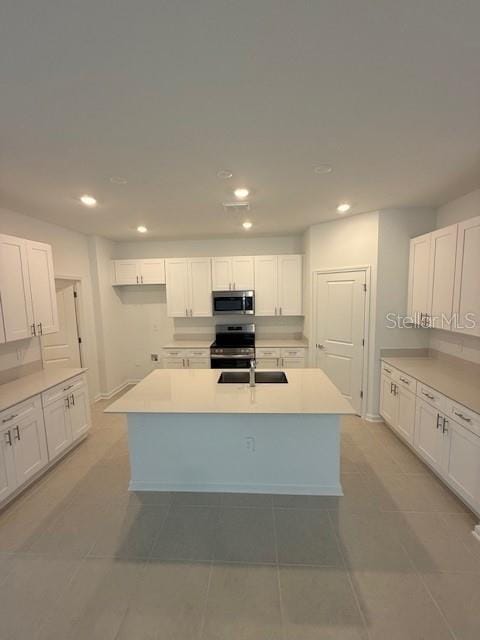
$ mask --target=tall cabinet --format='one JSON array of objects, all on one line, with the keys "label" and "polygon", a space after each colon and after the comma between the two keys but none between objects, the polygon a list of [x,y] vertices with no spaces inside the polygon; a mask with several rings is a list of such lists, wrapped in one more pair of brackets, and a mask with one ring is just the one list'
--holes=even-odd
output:
[{"label": "tall cabinet", "polygon": [[280,255],[276,256],[255,256],[255,316],[297,316],[302,315],[302,289],[303,285],[302,276],[302,255]]},{"label": "tall cabinet", "polygon": [[199,258],[175,258],[166,260],[167,300],[167,313],[169,317],[212,317],[212,295],[211,262],[210,258]]},{"label": "tall cabinet", "polygon": [[51,245],[0,234],[0,285],[3,325],[0,335],[7,342],[55,332],[59,330]]}]

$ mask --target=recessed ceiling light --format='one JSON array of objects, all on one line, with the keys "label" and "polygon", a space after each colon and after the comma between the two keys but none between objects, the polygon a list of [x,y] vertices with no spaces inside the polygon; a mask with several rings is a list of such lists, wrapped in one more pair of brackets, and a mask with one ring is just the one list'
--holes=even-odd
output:
[{"label": "recessed ceiling light", "polygon": [[323,175],[331,173],[333,170],[332,166],[326,163],[322,163],[314,167],[314,171],[316,174]]},{"label": "recessed ceiling light", "polygon": [[252,228],[252,222],[248,221],[244,221],[242,225],[245,230],[248,230]]},{"label": "recessed ceiling light", "polygon": [[238,188],[234,190],[234,194],[236,198],[241,199],[242,199],[246,198],[249,194],[249,190],[246,188]]},{"label": "recessed ceiling light", "polygon": [[233,177],[233,172],[227,169],[223,169],[216,172],[218,173],[216,174],[219,179],[227,180]]},{"label": "recessed ceiling light", "polygon": [[114,184],[122,185],[127,184],[127,179],[123,177],[119,176],[113,176],[111,177],[110,178],[110,182]]},{"label": "recessed ceiling light", "polygon": [[86,194],[85,194],[80,197],[80,201],[86,206],[90,207],[94,207],[97,205],[97,201],[93,196]]},{"label": "recessed ceiling light", "polygon": [[137,228],[137,231],[140,233],[146,233],[148,231],[147,227],[143,225],[139,225]]},{"label": "recessed ceiling light", "polygon": [[337,206],[337,212],[341,213],[345,213],[349,211],[351,209],[351,205],[347,203],[342,203]]}]

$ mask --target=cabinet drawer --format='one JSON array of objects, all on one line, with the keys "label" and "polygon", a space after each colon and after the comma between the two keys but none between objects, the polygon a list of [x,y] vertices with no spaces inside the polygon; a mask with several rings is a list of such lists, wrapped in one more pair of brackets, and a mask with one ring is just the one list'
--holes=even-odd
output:
[{"label": "cabinet drawer", "polygon": [[168,369],[181,369],[186,366],[186,362],[185,358],[179,357],[164,357],[163,360],[163,368]]},{"label": "cabinet drawer", "polygon": [[447,399],[445,413],[456,422],[477,435],[480,436],[480,415],[451,400]]},{"label": "cabinet drawer", "polygon": [[68,394],[73,392],[85,384],[85,377],[83,374],[70,379],[69,379],[42,393],[42,398],[43,406],[46,406],[51,403]]},{"label": "cabinet drawer", "polygon": [[163,350],[163,354],[165,358],[172,357],[172,358],[176,357],[183,358],[187,357],[188,354],[188,350],[184,348],[164,348]]},{"label": "cabinet drawer", "polygon": [[256,368],[259,369],[277,369],[279,366],[279,362],[278,358],[271,358],[268,357],[264,358],[257,358],[256,363]]},{"label": "cabinet drawer", "polygon": [[280,356],[280,349],[278,348],[273,348],[257,347],[255,351],[256,353],[256,357],[259,358],[279,358]]},{"label": "cabinet drawer", "polygon": [[393,369],[393,377],[395,381],[398,385],[403,387],[415,393],[417,388],[417,383],[416,379],[398,370]]},{"label": "cabinet drawer", "polygon": [[422,383],[417,383],[417,395],[424,400],[441,411],[445,413],[447,406],[447,398],[435,390]]},{"label": "cabinet drawer", "polygon": [[302,357],[283,357],[281,361],[281,364],[283,368],[305,368],[305,359]]},{"label": "cabinet drawer", "polygon": [[6,428],[28,416],[41,406],[40,396],[37,395],[27,400],[17,404],[0,413],[0,429]]},{"label": "cabinet drawer", "polygon": [[305,356],[306,349],[304,348],[282,348],[281,351],[281,356],[283,357],[287,357],[304,358]]},{"label": "cabinet drawer", "polygon": [[185,355],[185,357],[192,358],[210,358],[210,350],[207,348],[198,348],[196,349],[190,349],[186,350]]},{"label": "cabinet drawer", "polygon": [[382,364],[381,371],[383,375],[390,377],[392,377],[397,370],[393,367],[390,365],[384,362],[382,362]]},{"label": "cabinet drawer", "polygon": [[187,361],[188,368],[209,369],[210,367],[210,358],[204,357],[190,357]]}]

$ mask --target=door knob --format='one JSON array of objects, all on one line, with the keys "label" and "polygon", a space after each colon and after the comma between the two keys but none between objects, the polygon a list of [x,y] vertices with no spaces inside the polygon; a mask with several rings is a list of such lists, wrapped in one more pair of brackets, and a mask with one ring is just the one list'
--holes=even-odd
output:
[{"label": "door knob", "polygon": [[317,347],[319,349],[323,349],[326,347],[322,344],[318,344]]}]

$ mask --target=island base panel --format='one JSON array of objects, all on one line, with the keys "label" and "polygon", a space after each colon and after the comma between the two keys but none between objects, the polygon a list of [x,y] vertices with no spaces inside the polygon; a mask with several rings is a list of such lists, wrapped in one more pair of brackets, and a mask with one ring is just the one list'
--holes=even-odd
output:
[{"label": "island base panel", "polygon": [[232,492],[343,496],[340,480],[340,419],[338,415],[292,414],[129,414],[128,419],[128,436],[131,472],[130,491],[145,491]]}]

